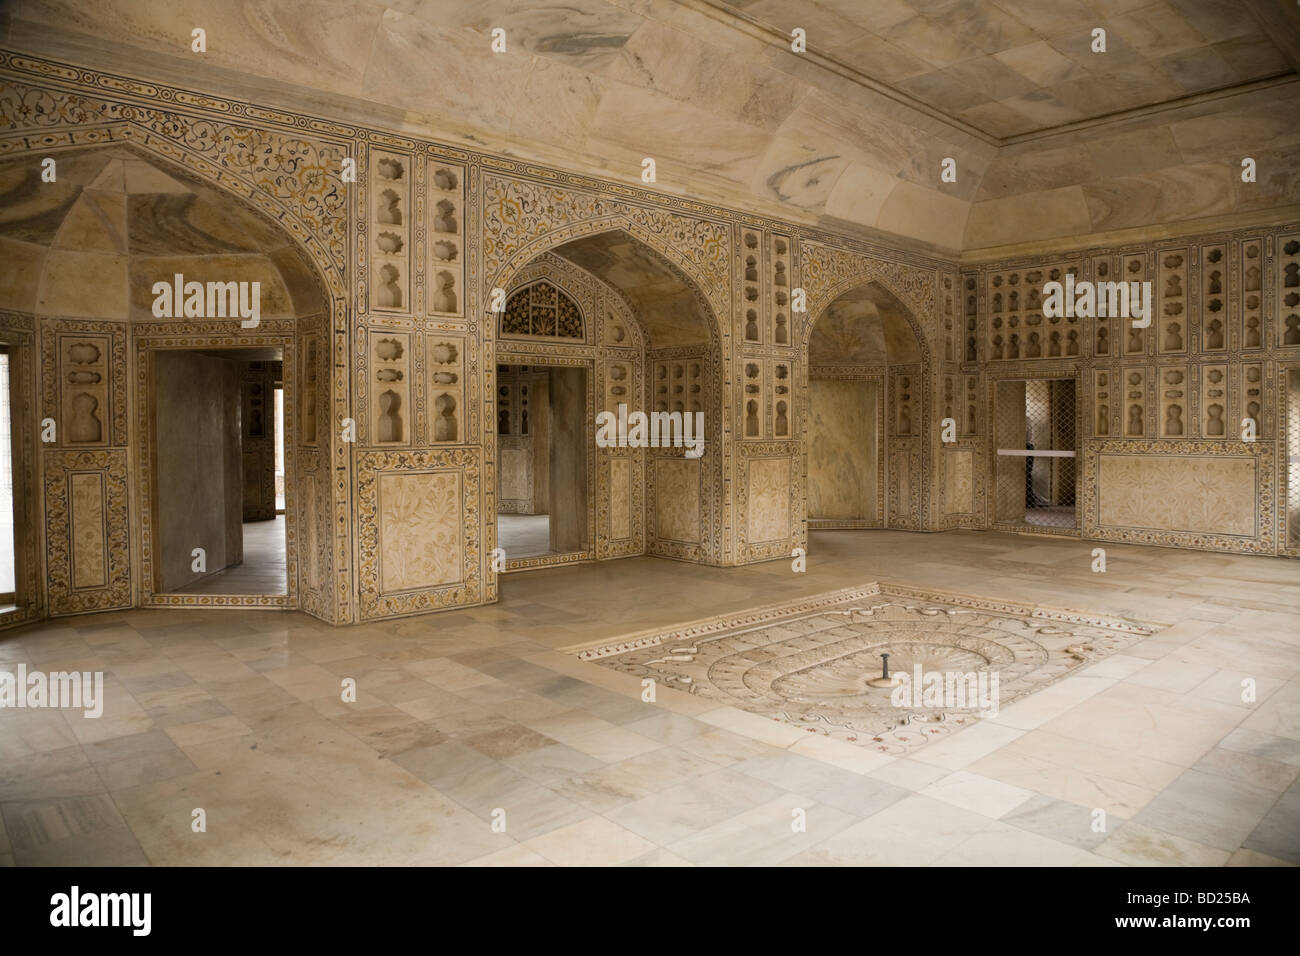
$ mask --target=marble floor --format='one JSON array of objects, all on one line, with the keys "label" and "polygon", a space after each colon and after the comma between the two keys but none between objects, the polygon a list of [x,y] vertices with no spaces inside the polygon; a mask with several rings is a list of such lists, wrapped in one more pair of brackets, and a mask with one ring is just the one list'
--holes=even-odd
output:
[{"label": "marble floor", "polygon": [[550,550],[550,535],[549,514],[531,515],[499,514],[497,520],[497,544],[505,551],[507,558],[512,559],[538,556],[555,553]]},{"label": "marble floor", "polygon": [[244,558],[241,563],[218,571],[178,591],[187,594],[228,594],[275,595],[287,593],[286,535],[285,517],[282,513],[272,520],[243,523]]},{"label": "marble floor", "polygon": [[[805,575],[784,561],[728,570],[643,558],[509,575],[498,605],[371,625],[335,629],[294,612],[159,609],[65,618],[0,635],[0,668],[106,671],[106,713],[92,720],[75,711],[0,709],[0,862],[20,864],[315,864],[1295,865],[1300,856],[1300,564],[1281,560],[1106,544],[1107,573],[1091,572],[1093,541],[987,533],[918,534],[876,531],[813,533]],[[916,754],[886,755],[666,688],[644,703],[638,678],[579,660],[571,647],[877,580],[1154,621],[1164,628]],[[341,681],[357,680],[357,702],[340,701]],[[191,827],[197,809],[204,810],[206,832]]]}]

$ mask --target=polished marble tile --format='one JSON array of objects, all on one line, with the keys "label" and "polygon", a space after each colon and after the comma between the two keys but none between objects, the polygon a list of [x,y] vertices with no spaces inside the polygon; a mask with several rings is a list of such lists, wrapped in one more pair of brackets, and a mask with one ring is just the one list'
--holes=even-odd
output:
[{"label": "polished marble tile", "polygon": [[[52,621],[0,636],[0,661],[63,662],[106,671],[106,713],[98,720],[60,711],[0,711],[0,864],[150,864],[813,865],[835,864],[1286,865],[1299,862],[1296,782],[1300,775],[1300,603],[1286,604],[1294,565],[1272,559],[1108,545],[1110,560],[1128,562],[1124,589],[1070,569],[1087,551],[1080,542],[1032,541],[1001,534],[813,533],[808,576],[791,576],[786,561],[724,570],[639,558],[609,565],[599,590],[629,595],[616,609],[592,600],[591,566],[510,575],[500,605],[373,625],[335,629],[297,613],[185,610],[126,611]],[[639,680],[556,650],[877,580],[1156,619],[1168,628],[908,757],[893,758],[665,687],[644,703]],[[342,702],[340,680],[358,679],[359,703]],[[196,806],[208,813],[207,834],[189,827]],[[1241,701],[1241,680],[1255,679],[1256,702]],[[491,831],[496,808],[506,812],[506,833]],[[1106,811],[1106,832],[1091,828],[1097,808]],[[806,831],[790,827],[796,808],[806,813]]]},{"label": "polished marble tile", "polygon": [[1233,778],[1192,769],[1187,771],[1165,789],[1132,819],[1137,824],[1230,852],[1240,847],[1278,799],[1278,793]]},{"label": "polished marble tile", "polygon": [[1096,851],[1101,856],[1133,866],[1178,866],[1195,867],[1218,866],[1225,865],[1230,857],[1229,852],[1185,839],[1133,822],[1127,822],[1116,830]]},{"label": "polished marble tile", "polygon": [[1086,850],[1096,849],[1123,823],[1123,819],[1112,813],[1101,816],[1093,808],[1067,802],[1043,795],[1035,795],[1000,817],[1003,823]]}]

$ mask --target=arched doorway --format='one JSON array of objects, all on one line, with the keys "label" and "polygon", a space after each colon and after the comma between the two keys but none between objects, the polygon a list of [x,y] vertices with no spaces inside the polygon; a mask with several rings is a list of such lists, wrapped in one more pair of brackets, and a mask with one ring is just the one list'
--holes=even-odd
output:
[{"label": "arched doorway", "polygon": [[808,410],[807,423],[808,525],[810,530],[920,527],[922,512],[922,469],[926,406],[925,351],[915,318],[893,293],[877,282],[868,282],[839,293],[815,319],[808,337]]},{"label": "arched doorway", "polygon": [[[703,562],[716,560],[719,544],[714,528],[720,510],[721,442],[720,346],[715,317],[697,285],[679,266],[628,228],[614,227],[539,250],[506,279],[506,308],[496,319],[498,514],[508,516],[497,528],[507,571],[646,554]],[[541,515],[534,516],[531,552],[546,540],[548,553],[511,556],[510,542],[524,540],[505,528],[517,525],[520,494],[535,513],[547,508],[548,533],[543,540]],[[629,423],[627,444],[597,447],[597,416],[604,412]],[[636,447],[635,413],[665,430],[655,447]],[[698,421],[704,422],[698,457],[672,439],[699,439]],[[526,388],[529,435],[523,435]],[[575,527],[585,515],[586,529]]]},{"label": "arched doorway", "polygon": [[[3,307],[30,314],[40,347],[38,418],[54,423],[31,463],[46,491],[42,520],[48,546],[45,612],[55,615],[141,604],[298,607],[298,461],[307,445],[317,449],[326,429],[305,426],[316,419],[316,389],[297,389],[303,376],[328,387],[319,347],[308,371],[299,361],[302,342],[327,330],[332,306],[321,273],[288,230],[259,208],[144,147],[113,144],[51,151],[58,176],[43,182],[41,163],[27,155],[0,163],[0,181],[7,196],[0,234],[25,281],[6,287]],[[242,566],[245,583],[203,591],[193,586]],[[178,275],[182,294],[160,302],[157,286],[175,287]]]}]

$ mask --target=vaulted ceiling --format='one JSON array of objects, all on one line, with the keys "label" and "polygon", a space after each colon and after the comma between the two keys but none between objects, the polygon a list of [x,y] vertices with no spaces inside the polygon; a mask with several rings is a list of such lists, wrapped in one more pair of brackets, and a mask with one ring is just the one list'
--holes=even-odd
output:
[{"label": "vaulted ceiling", "polygon": [[55,182],[42,182],[41,168],[20,157],[0,161],[0,290],[0,307],[45,314],[151,320],[154,284],[180,274],[193,281],[260,281],[263,317],[309,315],[323,310],[320,290],[290,235],[216,188],[188,178],[182,171],[144,156],[126,145],[58,152]]},{"label": "vaulted ceiling", "polygon": [[[2,45],[160,82],[402,131],[638,184],[645,156],[657,160],[657,189],[857,234],[915,243],[952,253],[1190,223],[1223,222],[1300,205],[1300,78],[1300,10],[1288,0],[498,0],[250,0],[143,3],[133,0],[11,0],[0,15]],[[1258,182],[1241,183],[1239,162],[1248,155],[1259,164]],[[1107,53],[1091,53],[1092,29],[1107,30]],[[207,33],[207,53],[189,51],[194,27]],[[791,51],[791,30],[807,34],[807,53]],[[490,50],[494,28],[505,29],[506,53]],[[956,162],[956,182],[941,180],[941,163]]]}]

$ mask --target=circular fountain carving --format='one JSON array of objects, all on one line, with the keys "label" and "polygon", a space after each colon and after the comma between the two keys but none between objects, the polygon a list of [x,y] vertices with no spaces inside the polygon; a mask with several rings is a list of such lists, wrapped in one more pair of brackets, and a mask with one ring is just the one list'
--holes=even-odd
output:
[{"label": "circular fountain carving", "polygon": [[[1130,645],[1140,634],[1129,622],[1112,622],[1092,616],[1045,615],[972,600],[955,599],[945,604],[896,596],[887,592],[840,606],[821,604],[819,610],[794,610],[761,626],[708,627],[714,636],[683,641],[668,633],[662,642],[652,639],[598,653],[600,663],[753,712],[891,753],[902,753],[950,732],[1057,680],[1083,664]],[[996,707],[974,697],[923,698],[920,688],[934,675],[991,690],[996,675]],[[867,682],[881,678],[883,654],[889,654],[889,675],[904,678],[902,688],[871,686]],[[919,666],[922,684],[915,683]]]}]

